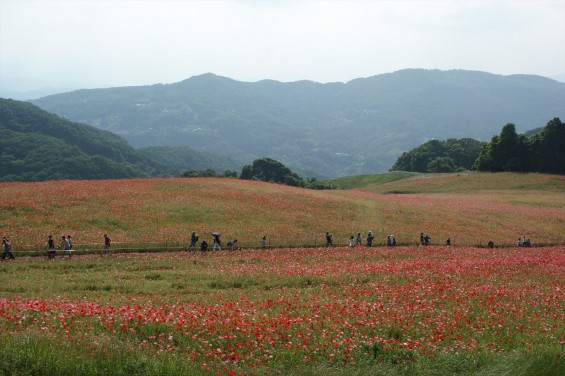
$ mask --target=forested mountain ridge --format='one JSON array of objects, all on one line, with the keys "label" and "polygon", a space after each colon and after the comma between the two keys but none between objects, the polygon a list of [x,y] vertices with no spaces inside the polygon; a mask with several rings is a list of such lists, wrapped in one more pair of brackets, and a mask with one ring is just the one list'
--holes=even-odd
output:
[{"label": "forested mountain ridge", "polygon": [[173,170],[167,166],[149,158],[131,147],[125,140],[113,133],[82,124],[74,123],[36,107],[30,103],[0,98],[0,181],[31,181],[65,179],[101,179],[155,176],[172,174]]},{"label": "forested mountain ridge", "polygon": [[323,84],[307,81],[284,83],[267,80],[249,83],[209,74],[194,77],[174,84],[85,90],[50,96],[33,101],[37,105],[71,120],[85,123],[119,134],[136,147],[155,146],[188,146],[194,149],[228,157],[245,163],[260,157],[268,157],[278,160],[303,176],[330,177],[386,171],[403,152],[421,144],[428,139],[469,138],[487,140],[505,124],[511,121],[522,131],[542,126],[548,119],[565,116],[565,84],[544,77],[523,75],[501,76],[482,72],[422,70],[401,71],[340,83]]}]

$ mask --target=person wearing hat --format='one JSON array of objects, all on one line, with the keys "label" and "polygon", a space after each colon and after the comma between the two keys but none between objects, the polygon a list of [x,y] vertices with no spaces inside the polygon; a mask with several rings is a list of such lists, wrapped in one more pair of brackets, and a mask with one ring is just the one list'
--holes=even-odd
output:
[{"label": "person wearing hat", "polygon": [[8,257],[9,255],[9,259],[14,260],[15,260],[15,258],[11,251],[11,244],[9,240],[5,235],[2,239],[3,247],[4,245],[4,250],[2,255],[2,259],[4,260],[7,254]]},{"label": "person wearing hat", "polygon": [[220,234],[218,233],[214,233],[212,234],[213,238],[213,251],[217,251],[215,250],[221,251],[221,247]]}]

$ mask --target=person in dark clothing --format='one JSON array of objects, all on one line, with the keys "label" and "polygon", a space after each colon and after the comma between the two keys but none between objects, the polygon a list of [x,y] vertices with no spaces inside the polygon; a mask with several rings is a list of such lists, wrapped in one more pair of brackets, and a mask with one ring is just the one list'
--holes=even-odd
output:
[{"label": "person in dark clothing", "polygon": [[4,245],[4,250],[2,256],[3,261],[7,255],[11,260],[15,260],[15,258],[11,251],[11,244],[9,240],[5,235],[2,239],[3,247]]},{"label": "person in dark clothing", "polygon": [[327,232],[326,233],[326,247],[333,246],[333,235],[331,233]]},{"label": "person in dark clothing", "polygon": [[424,245],[427,246],[429,245],[431,239],[427,233],[424,238]]},{"label": "person in dark clothing", "polygon": [[372,247],[372,243],[374,238],[374,236],[372,232],[373,231],[369,231],[367,235],[367,247]]},{"label": "person in dark clothing", "polygon": [[189,248],[194,248],[198,245],[197,244],[199,238],[198,235],[194,232],[192,232],[191,237],[190,244]]},{"label": "person in dark clothing", "polygon": [[208,247],[207,241],[203,240],[200,245],[200,250],[204,252],[207,251]]},{"label": "person in dark clothing", "polygon": [[48,257],[49,259],[53,259],[55,256],[55,244],[51,234],[48,237]]},{"label": "person in dark clothing", "polygon": [[494,248],[494,244],[492,240],[489,240],[487,244],[489,248]]},{"label": "person in dark clothing", "polygon": [[106,253],[110,251],[111,240],[107,234],[104,234],[104,243],[103,252]]}]

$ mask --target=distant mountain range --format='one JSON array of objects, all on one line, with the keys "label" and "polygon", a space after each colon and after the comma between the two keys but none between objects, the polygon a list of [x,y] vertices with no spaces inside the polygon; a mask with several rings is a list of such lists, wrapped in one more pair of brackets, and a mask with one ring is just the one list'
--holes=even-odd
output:
[{"label": "distant mountain range", "polygon": [[118,134],[135,147],[164,146],[187,147],[219,157],[227,156],[238,163],[249,163],[256,158],[269,157],[280,161],[302,176],[324,178],[387,171],[401,153],[415,147],[430,139],[472,138],[484,141],[490,139],[506,123],[513,122],[519,132],[542,126],[555,117],[565,117],[565,84],[544,77],[521,75],[502,76],[481,72],[456,70],[448,71],[412,69],[339,83],[322,84],[308,81],[285,83],[267,80],[249,83],[209,74],[194,77],[175,84],[83,90],[48,96],[31,102],[38,106],[72,121],[84,123]]}]

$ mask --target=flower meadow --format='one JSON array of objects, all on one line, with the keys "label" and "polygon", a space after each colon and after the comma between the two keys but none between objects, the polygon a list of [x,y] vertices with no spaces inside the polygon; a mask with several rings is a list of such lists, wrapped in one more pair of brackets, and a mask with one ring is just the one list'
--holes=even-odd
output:
[{"label": "flower meadow", "polygon": [[207,252],[176,252],[135,254],[91,255],[47,261],[34,256],[0,264],[0,283],[3,289],[0,305],[0,374],[75,374],[362,374],[383,372],[389,374],[497,374],[514,371],[520,374],[563,374],[565,335],[564,287],[565,247],[499,248],[402,246],[398,247],[366,247],[304,248]]},{"label": "flower meadow", "polygon": [[[564,301],[565,247],[565,188],[562,177],[533,174],[468,174],[389,183],[378,193],[373,188],[345,191],[315,191],[260,182],[213,178],[0,183],[0,230],[11,239],[16,260],[0,262],[0,375],[361,375],[372,374],[403,375],[554,375],[564,375],[565,311]],[[177,251],[186,248],[192,230],[210,242],[212,231],[221,231],[223,243],[236,238],[241,248],[233,252]],[[48,234],[57,239],[69,233],[73,238],[75,257],[49,259],[24,255],[43,255]],[[343,247],[350,235],[375,233],[374,247]],[[112,253],[98,254],[104,232],[112,238]],[[526,249],[513,246],[518,237],[530,237],[534,246]],[[420,232],[430,233],[432,246],[417,246]],[[324,248],[326,231],[333,233],[336,247]],[[389,234],[394,234],[400,247],[382,246]],[[259,247],[263,235],[269,240],[266,250]],[[490,250],[483,247],[491,239],[498,246]],[[450,236],[453,246],[442,246]]]},{"label": "flower meadow", "polygon": [[[11,239],[15,251],[27,249],[44,250],[49,234],[60,240],[61,235],[72,235],[75,249],[101,247],[103,234],[108,233],[116,247],[121,243],[186,245],[193,230],[209,242],[211,231],[221,231],[225,243],[236,238],[242,247],[259,247],[262,236],[266,236],[271,247],[324,245],[326,231],[334,233],[334,243],[345,245],[350,236],[360,232],[365,236],[370,229],[375,235],[375,244],[384,244],[388,235],[395,234],[398,244],[418,244],[420,232],[430,233],[432,244],[443,245],[449,236],[455,246],[484,246],[491,239],[498,245],[513,245],[518,237],[529,237],[534,244],[565,244],[565,184],[556,177],[541,179],[536,174],[512,175],[515,179],[524,180],[524,190],[510,192],[506,190],[509,177],[486,186],[489,176],[472,174],[467,178],[472,187],[487,186],[487,190],[466,192],[461,181],[450,182],[462,193],[387,194],[361,191],[316,191],[261,182],[211,178],[177,179],[140,179],[93,181],[59,181],[27,183],[0,183],[0,230]],[[398,182],[403,188],[410,184],[421,192],[427,181],[432,192],[438,189],[432,178]],[[395,188],[388,183],[387,190]]]}]

